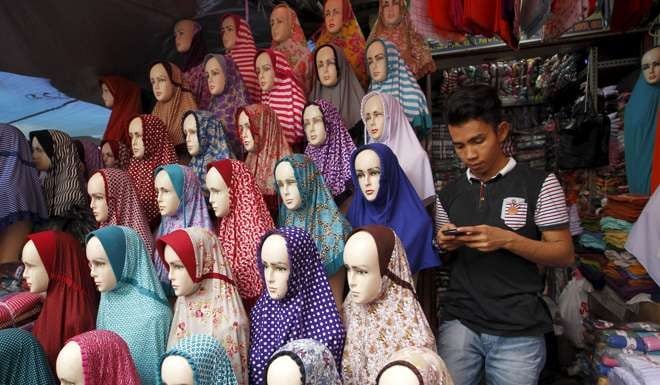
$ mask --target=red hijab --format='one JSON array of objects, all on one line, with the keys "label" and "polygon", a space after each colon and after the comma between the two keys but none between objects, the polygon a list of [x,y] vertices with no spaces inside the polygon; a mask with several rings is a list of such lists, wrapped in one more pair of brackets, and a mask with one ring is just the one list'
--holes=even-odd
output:
[{"label": "red hijab", "polygon": [[125,143],[129,143],[128,136],[128,125],[132,117],[140,113],[141,108],[140,89],[136,83],[122,77],[114,75],[100,76],[99,81],[107,86],[114,99],[112,110],[103,138],[104,141],[111,140],[116,140]]}]

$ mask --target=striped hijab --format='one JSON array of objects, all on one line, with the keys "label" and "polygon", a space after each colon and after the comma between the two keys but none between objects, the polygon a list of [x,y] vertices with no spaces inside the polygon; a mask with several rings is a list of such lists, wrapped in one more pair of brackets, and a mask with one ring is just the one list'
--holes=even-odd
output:
[{"label": "striped hijab", "polygon": [[236,40],[233,50],[227,50],[226,55],[232,58],[237,66],[243,81],[248,91],[250,98],[250,103],[258,103],[261,99],[261,90],[258,83],[254,63],[257,52],[257,50],[250,26],[245,20],[237,15],[232,14],[228,14],[221,17],[220,24],[227,18],[231,17],[234,21],[236,32]]},{"label": "striped hijab", "polygon": [[272,40],[271,48],[284,54],[305,94],[309,93],[311,89],[312,76],[314,72],[312,55],[307,45],[307,41],[295,10],[285,3],[274,6],[273,11],[278,8],[286,8],[289,18],[289,23],[291,27],[291,34],[289,39],[279,43]]}]

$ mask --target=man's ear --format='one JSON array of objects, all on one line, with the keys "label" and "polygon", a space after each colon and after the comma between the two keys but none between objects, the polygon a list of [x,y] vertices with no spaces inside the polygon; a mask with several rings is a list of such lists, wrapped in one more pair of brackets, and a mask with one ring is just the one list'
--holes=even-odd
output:
[{"label": "man's ear", "polygon": [[509,134],[510,130],[510,126],[509,122],[505,121],[501,121],[495,130],[497,137],[499,143],[503,143],[507,138]]}]

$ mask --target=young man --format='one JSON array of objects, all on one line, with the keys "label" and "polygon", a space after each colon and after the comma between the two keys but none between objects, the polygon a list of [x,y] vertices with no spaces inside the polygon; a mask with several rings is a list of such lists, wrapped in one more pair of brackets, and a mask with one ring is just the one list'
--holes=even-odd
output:
[{"label": "young man", "polygon": [[541,297],[544,286],[538,266],[565,266],[573,263],[574,255],[563,191],[556,177],[552,174],[517,164],[515,159],[506,156],[500,147],[509,133],[509,123],[502,121],[500,101],[495,90],[488,86],[476,85],[460,89],[449,97],[446,111],[450,134],[457,154],[467,167],[466,175],[447,185],[439,195],[436,208],[437,244],[452,258],[450,287],[446,295],[445,312],[440,328],[438,349],[457,385],[477,385],[484,369],[488,385],[536,385],[546,357],[544,334],[552,330],[551,318]]}]

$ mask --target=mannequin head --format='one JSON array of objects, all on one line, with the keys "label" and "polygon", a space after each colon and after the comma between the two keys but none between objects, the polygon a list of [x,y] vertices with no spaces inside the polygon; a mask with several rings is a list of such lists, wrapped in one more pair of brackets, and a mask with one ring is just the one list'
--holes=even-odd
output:
[{"label": "mannequin head", "polygon": [[274,8],[272,12],[270,17],[270,21],[272,40],[278,43],[284,42],[290,38],[292,34],[292,22],[289,11],[289,8],[285,6],[279,6]]},{"label": "mannequin head", "polygon": [[296,362],[287,354],[282,354],[270,363],[267,374],[266,385],[303,385],[301,381],[302,377],[300,368]]},{"label": "mannequin head", "polygon": [[192,369],[186,358],[175,355],[169,355],[163,360],[161,368],[161,378],[164,385],[195,385],[194,378]]},{"label": "mannequin head", "polygon": [[381,166],[381,162],[379,157],[376,152],[370,149],[367,149],[362,151],[356,156],[354,165],[360,188],[366,199],[370,202],[374,201],[378,195],[380,186]]},{"label": "mannequin head", "polygon": [[128,129],[132,152],[135,159],[143,159],[145,152],[145,147],[143,137],[143,127],[142,118],[136,117],[130,121]]},{"label": "mannequin head", "polygon": [[328,46],[323,46],[316,54],[316,67],[319,80],[324,87],[332,87],[336,85],[338,81],[338,74],[335,53],[332,47]]},{"label": "mannequin head", "polygon": [[255,68],[261,90],[264,92],[269,92],[273,88],[275,81],[275,74],[272,61],[270,56],[267,52],[263,52],[257,56],[255,63]]},{"label": "mannequin head", "polygon": [[420,385],[419,380],[413,371],[408,367],[404,365],[393,365],[388,368],[382,372],[378,381],[378,385]]},{"label": "mannequin head", "polygon": [[225,17],[221,24],[220,32],[222,39],[222,43],[224,47],[227,51],[231,51],[235,47],[237,35],[237,27],[235,21],[233,17]]},{"label": "mannequin head", "polygon": [[112,108],[114,104],[114,97],[110,91],[109,87],[104,83],[102,81],[101,86],[101,96],[103,100],[104,104],[107,108]]},{"label": "mannequin head", "polygon": [[105,182],[102,173],[96,172],[89,180],[87,186],[87,191],[91,200],[90,207],[97,223],[101,223],[107,221],[109,214],[109,210],[106,193]]},{"label": "mannequin head", "polygon": [[246,152],[253,152],[255,148],[254,138],[253,137],[251,131],[249,117],[245,111],[241,111],[238,118],[238,124],[242,141]]},{"label": "mannequin head", "polygon": [[660,47],[655,47],[644,54],[641,61],[642,72],[646,82],[652,85],[656,85],[660,80]]},{"label": "mannequin head", "polygon": [[194,21],[190,20],[181,20],[175,24],[174,29],[175,46],[178,53],[185,53],[189,51],[191,46],[192,41],[197,29],[197,25]]},{"label": "mannequin head", "polygon": [[226,81],[225,73],[220,63],[215,57],[211,57],[205,64],[205,71],[207,79],[207,82],[211,95],[215,96],[223,93],[225,89]]},{"label": "mannequin head", "polygon": [[344,251],[344,261],[347,272],[347,278],[350,290],[350,294],[355,302],[361,304],[367,304],[373,302],[378,296],[381,290],[382,278],[379,262],[378,251],[376,243],[372,235],[365,231],[358,231],[347,240]]},{"label": "mannequin head", "polygon": [[228,214],[230,210],[230,191],[228,186],[223,177],[215,167],[211,167],[206,175],[206,185],[210,192],[209,201],[217,218],[222,218]]},{"label": "mannequin head", "polygon": [[40,171],[47,171],[51,166],[51,159],[47,154],[35,135],[32,140],[32,159],[35,164],[36,169]]},{"label": "mannequin head", "polygon": [[56,362],[56,374],[62,385],[84,385],[84,378],[82,362],[82,356],[80,347],[77,342],[73,341],[66,343],[59,353]]},{"label": "mannequin head", "polygon": [[106,252],[98,237],[94,236],[89,239],[86,246],[86,256],[89,263],[90,271],[92,277],[99,292],[106,292],[114,289],[117,284],[117,279],[109,260]]},{"label": "mannequin head", "polygon": [[394,26],[398,25],[401,20],[401,2],[404,2],[406,0],[381,0],[381,6],[383,19],[386,26]]},{"label": "mannequin head", "polygon": [[156,175],[154,182],[155,188],[157,192],[157,200],[160,214],[163,216],[172,216],[176,214],[180,204],[180,199],[176,191],[169,175],[165,170],[161,170]]},{"label": "mannequin head", "polygon": [[384,105],[379,95],[373,94],[365,103],[363,112],[365,121],[364,122],[368,135],[375,141],[381,139],[384,129]]},{"label": "mannequin head", "polygon": [[275,300],[280,300],[286,296],[288,289],[288,281],[291,271],[286,243],[284,238],[278,234],[271,234],[263,243],[261,253],[262,262],[264,269],[264,274],[266,286],[270,297]]},{"label": "mannequin head", "polygon": [[39,293],[46,292],[49,284],[49,276],[41,257],[33,241],[29,240],[22,249],[22,261],[24,265],[24,269],[23,278],[26,282],[29,288],[31,293]]},{"label": "mannequin head", "polygon": [[152,86],[152,90],[155,97],[158,102],[168,102],[172,97],[174,93],[174,85],[171,80],[169,75],[163,63],[157,63],[151,68],[149,77]]},{"label": "mannequin head", "polygon": [[101,148],[102,157],[104,165],[107,168],[111,168],[115,166],[117,160],[116,159],[111,146],[108,142],[105,142]]},{"label": "mannequin head", "polygon": [[290,162],[284,161],[278,164],[275,170],[275,179],[283,202],[288,210],[297,210],[302,205],[302,199],[298,188],[297,179],[296,181],[294,170]]},{"label": "mannequin head", "polygon": [[325,26],[329,33],[334,34],[338,33],[341,29],[343,25],[343,0],[327,0],[324,7],[324,12]]},{"label": "mannequin head", "polygon": [[198,290],[200,285],[194,282],[185,266],[173,248],[166,244],[164,251],[164,256],[165,261],[168,265],[169,269],[168,277],[172,283],[172,287],[176,296],[187,296],[193,294]]},{"label": "mannequin head", "polygon": [[183,123],[183,129],[185,137],[187,151],[191,156],[195,156],[199,154],[200,150],[200,146],[197,129],[197,122],[195,116],[191,113],[184,118]]},{"label": "mannequin head", "polygon": [[387,77],[387,61],[385,47],[381,41],[375,40],[367,47],[367,64],[370,77],[373,82],[383,82]]},{"label": "mannequin head", "polygon": [[327,137],[327,133],[325,129],[322,112],[319,106],[312,104],[305,108],[303,116],[303,125],[307,139],[310,145],[317,147],[326,143]]}]

